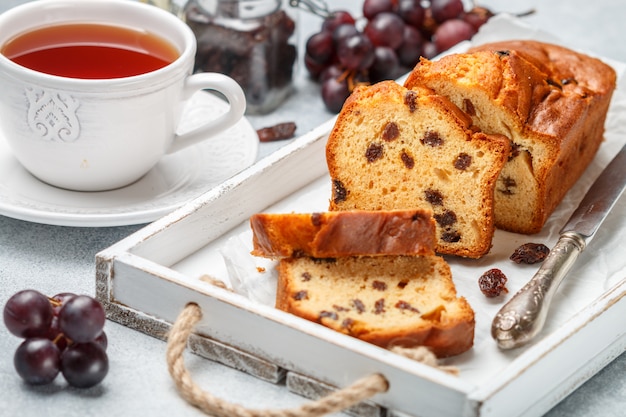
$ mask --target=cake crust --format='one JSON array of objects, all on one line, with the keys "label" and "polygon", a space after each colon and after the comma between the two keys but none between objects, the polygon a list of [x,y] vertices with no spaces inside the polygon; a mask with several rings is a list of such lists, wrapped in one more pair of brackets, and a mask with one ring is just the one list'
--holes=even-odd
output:
[{"label": "cake crust", "polygon": [[434,255],[435,239],[435,223],[430,210],[404,210],[374,211],[352,210],[354,211],[308,213],[259,213],[250,217],[250,224],[253,234],[253,255],[272,258],[309,256],[319,258],[368,255]]}]

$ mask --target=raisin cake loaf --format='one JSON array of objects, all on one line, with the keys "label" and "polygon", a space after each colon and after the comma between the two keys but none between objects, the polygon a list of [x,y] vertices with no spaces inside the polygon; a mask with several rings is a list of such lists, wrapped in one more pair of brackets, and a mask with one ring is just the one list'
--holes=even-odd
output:
[{"label": "raisin cake loaf", "polygon": [[422,208],[432,210],[436,221],[436,249],[438,253],[477,258],[489,252],[494,231],[493,204],[495,182],[509,155],[509,141],[500,135],[488,135],[472,130],[471,119],[448,99],[426,88],[407,89],[392,81],[384,81],[367,87],[357,87],[345,103],[331,132],[326,147],[326,157],[332,184],[331,210],[381,210]]},{"label": "raisin cake loaf", "polygon": [[577,180],[593,158],[603,138],[604,124],[609,104],[616,82],[616,74],[612,68],[599,60],[556,45],[530,41],[506,41],[479,46],[466,53],[447,56],[435,61],[421,59],[405,82],[405,87],[421,89],[425,85],[448,98],[472,117],[474,125],[484,132],[504,135],[512,141],[512,155],[498,178],[495,196],[495,219],[497,227],[514,232],[531,234],[540,231],[547,219],[569,189]]},{"label": "raisin cake loaf", "polygon": [[309,256],[319,258],[366,255],[434,255],[435,239],[435,225],[431,210],[357,211],[309,213],[259,213],[250,217],[250,224],[253,234],[253,255],[272,258]]},{"label": "raisin cake loaf", "polygon": [[306,257],[280,259],[278,267],[279,271],[276,304],[277,308],[384,348],[426,346],[438,357],[453,356],[464,352],[472,347],[475,327],[474,312],[464,298],[458,297],[451,276],[450,268],[442,257],[432,256],[380,256],[344,257],[333,259],[318,259]]}]

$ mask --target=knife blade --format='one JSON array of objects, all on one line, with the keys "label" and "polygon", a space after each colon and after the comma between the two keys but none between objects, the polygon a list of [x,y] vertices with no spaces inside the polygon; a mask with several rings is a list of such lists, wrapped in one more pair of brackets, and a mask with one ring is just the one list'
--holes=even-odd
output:
[{"label": "knife blade", "polygon": [[552,299],[561,283],[581,253],[595,236],[596,232],[626,188],[626,144],[619,152],[590,187],[580,204],[560,231],[560,237],[533,278],[506,303],[495,316],[492,323],[491,334],[501,349],[507,350],[522,346],[530,342],[543,328]]}]

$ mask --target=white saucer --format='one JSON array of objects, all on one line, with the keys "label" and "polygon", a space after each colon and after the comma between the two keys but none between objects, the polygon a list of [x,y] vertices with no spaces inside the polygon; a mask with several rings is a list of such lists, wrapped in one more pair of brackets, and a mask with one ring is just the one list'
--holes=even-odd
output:
[{"label": "white saucer", "polygon": [[[97,227],[139,224],[150,222],[168,213],[252,164],[256,159],[259,141],[256,131],[244,117],[236,125],[214,138],[174,154],[165,156],[151,171],[138,181],[124,188],[102,192],[78,192],[61,189],[43,183],[28,173],[13,156],[4,138],[0,137],[0,214],[10,217],[28,221],[55,225]],[[179,131],[183,132],[215,116],[216,112],[225,112],[228,105],[222,100],[211,94],[202,92],[192,97],[183,115]]]}]

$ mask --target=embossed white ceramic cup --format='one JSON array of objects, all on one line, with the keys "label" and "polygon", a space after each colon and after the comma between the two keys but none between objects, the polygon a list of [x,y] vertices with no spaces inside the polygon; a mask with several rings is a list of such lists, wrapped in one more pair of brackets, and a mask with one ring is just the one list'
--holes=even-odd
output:
[{"label": "embossed white ceramic cup", "polygon": [[[117,188],[130,184],[143,176],[164,156],[211,137],[233,125],[242,118],[245,110],[245,97],[239,85],[229,77],[213,73],[191,74],[197,42],[189,26],[173,15],[156,7],[128,0],[37,0],[16,7],[0,15],[0,46],[16,35],[39,27],[65,23],[97,23],[122,25],[151,32],[171,42],[180,52],[178,59],[161,69],[131,77],[108,79],[78,79],[49,75],[20,66],[0,54],[0,129],[17,160],[37,178],[52,185],[78,191],[97,191]],[[186,100],[201,89],[217,90],[226,97],[230,105],[226,113],[218,115],[193,131],[179,134],[176,130]]]}]

